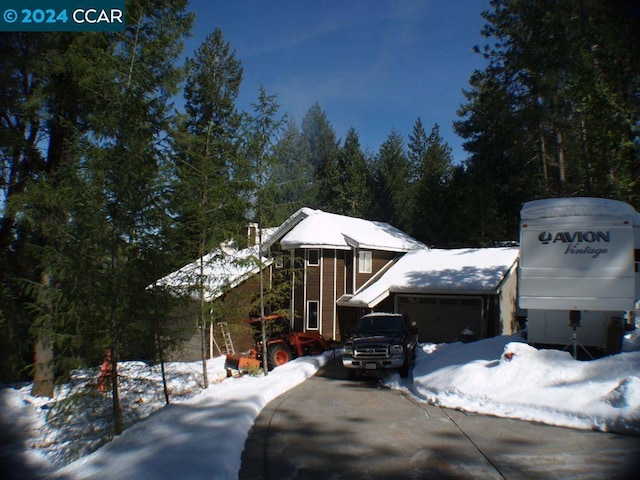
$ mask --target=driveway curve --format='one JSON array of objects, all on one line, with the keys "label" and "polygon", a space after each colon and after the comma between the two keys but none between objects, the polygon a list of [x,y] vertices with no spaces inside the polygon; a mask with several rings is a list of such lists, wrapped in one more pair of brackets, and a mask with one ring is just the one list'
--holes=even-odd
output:
[{"label": "driveway curve", "polygon": [[521,421],[465,413],[419,402],[400,392],[381,387],[374,376],[350,382],[338,358],[329,362],[313,377],[270,402],[257,418],[245,444],[239,480],[324,479],[507,479],[624,479],[637,477],[640,465],[640,438],[636,437],[561,428]]}]

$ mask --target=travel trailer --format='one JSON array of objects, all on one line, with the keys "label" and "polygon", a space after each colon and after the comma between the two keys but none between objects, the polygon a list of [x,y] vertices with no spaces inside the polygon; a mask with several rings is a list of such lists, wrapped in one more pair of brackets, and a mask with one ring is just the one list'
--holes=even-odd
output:
[{"label": "travel trailer", "polygon": [[640,295],[640,214],[631,206],[619,201],[595,198],[560,198],[539,200],[526,203],[521,210],[520,236],[519,307],[527,310],[528,342],[539,344],[569,344],[578,334],[580,345],[603,348],[610,352],[619,351],[624,330],[623,319],[631,316],[629,312],[635,311]]}]

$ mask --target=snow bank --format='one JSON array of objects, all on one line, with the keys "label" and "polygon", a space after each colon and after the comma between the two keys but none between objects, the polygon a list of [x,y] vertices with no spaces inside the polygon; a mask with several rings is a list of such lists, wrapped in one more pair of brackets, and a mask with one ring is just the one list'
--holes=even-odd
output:
[{"label": "snow bank", "polygon": [[414,380],[411,391],[417,398],[444,406],[472,412],[539,422],[566,427],[636,434],[640,433],[640,352],[632,352],[606,357],[592,361],[576,361],[569,352],[554,350],[540,350],[519,341],[511,341],[518,337],[499,337],[469,344],[428,345],[419,353],[414,371]]}]

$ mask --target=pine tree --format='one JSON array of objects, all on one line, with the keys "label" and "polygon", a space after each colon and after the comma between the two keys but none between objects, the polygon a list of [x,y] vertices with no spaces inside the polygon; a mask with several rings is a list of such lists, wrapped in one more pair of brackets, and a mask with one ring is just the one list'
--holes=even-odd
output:
[{"label": "pine tree", "polygon": [[425,137],[420,118],[415,123],[413,134],[410,138],[409,149],[409,155],[418,166],[418,175],[416,181],[414,211],[413,217],[415,222],[413,232],[416,238],[428,244],[443,246],[448,244],[448,221],[452,213],[449,208],[446,194],[451,175],[452,165],[452,158],[451,149],[439,134],[439,127],[437,123],[432,129],[429,137]]},{"label": "pine tree", "polygon": [[339,155],[339,164],[341,172],[341,181],[342,187],[339,191],[340,207],[338,213],[350,216],[359,217],[364,217],[369,209],[371,201],[370,192],[371,181],[365,157],[361,149],[358,135],[354,128],[350,128],[347,134]]},{"label": "pine tree", "polygon": [[[465,118],[453,125],[457,133],[468,140],[464,143],[465,149],[472,154],[465,164],[465,174],[468,178],[463,183],[469,190],[465,193],[473,214],[468,217],[474,233],[467,241],[474,245],[490,245],[494,242],[517,238],[519,210],[525,198],[534,198],[540,187],[532,164],[522,165],[520,160],[523,153],[513,149],[519,144],[520,126],[517,120],[517,115],[508,99],[508,93],[504,91],[484,75],[476,74],[471,80],[474,90],[464,94],[474,102],[460,109],[458,115]],[[535,145],[526,143],[520,144],[523,150],[529,152],[529,158],[535,157]],[[478,135],[471,132],[482,130],[484,134]]]},{"label": "pine tree", "polygon": [[279,210],[272,212],[272,225],[278,225],[285,221],[290,215],[300,208],[313,205],[315,192],[314,187],[315,170],[309,159],[308,145],[299,130],[294,121],[290,119],[286,126],[275,147],[274,153],[275,159],[273,167],[274,178],[279,178],[278,187],[271,191],[274,203],[280,206]]},{"label": "pine tree", "polygon": [[248,168],[240,152],[240,135],[241,117],[235,106],[243,74],[241,62],[235,58],[235,53],[224,39],[221,29],[217,29],[204,40],[195,54],[195,58],[187,60],[187,79],[185,87],[185,114],[175,131],[175,181],[173,186],[172,207],[177,220],[176,232],[186,258],[199,258],[199,272],[195,278],[187,279],[197,296],[199,305],[197,323],[201,336],[204,388],[208,385],[206,367],[206,329],[210,321],[205,289],[205,269],[206,255],[222,243],[236,236],[242,223],[247,206],[246,200],[250,191]]},{"label": "pine tree", "polygon": [[[56,262],[57,252],[65,251],[68,236],[65,230],[70,224],[70,209],[77,192],[65,190],[65,179],[78,160],[76,144],[86,126],[88,116],[87,91],[82,86],[91,75],[91,62],[95,52],[96,36],[64,34],[46,37],[21,34],[2,34],[0,44],[6,60],[2,84],[5,113],[2,117],[0,131],[3,139],[2,162],[4,205],[0,230],[0,242],[3,246],[0,276],[4,293],[25,286],[31,298],[24,303],[14,303],[11,309],[18,318],[27,316],[19,313],[25,305],[30,311],[31,333],[35,339],[34,395],[53,395],[53,377],[63,362],[54,363],[54,346],[64,345],[60,340],[71,295],[63,289],[69,287],[67,279],[70,275],[68,262]],[[19,266],[21,270],[3,268],[10,265]],[[19,338],[18,343],[27,344],[28,338]],[[4,310],[8,302],[6,298],[1,302]]]},{"label": "pine tree", "polygon": [[409,185],[409,181],[411,177],[411,167],[405,151],[403,137],[397,132],[393,130],[382,144],[375,165],[375,179],[377,194],[375,210],[377,219],[387,222],[404,231],[409,231],[411,224],[412,202]]},{"label": "pine tree", "polygon": [[409,136],[409,142],[407,146],[408,151],[407,155],[409,160],[411,169],[410,180],[410,184],[415,184],[419,179],[421,175],[423,167],[424,159],[426,157],[428,148],[426,131],[419,116],[413,126],[412,132]]},{"label": "pine tree", "polygon": [[334,212],[340,208],[337,200],[341,186],[340,181],[340,172],[338,160],[339,145],[334,131],[320,105],[316,103],[307,111],[302,122],[302,136],[308,145],[309,163],[315,168],[315,200],[310,206]]},{"label": "pine tree", "polygon": [[90,117],[93,132],[85,138],[87,146],[87,183],[102,192],[100,215],[109,239],[104,243],[97,243],[107,261],[104,271],[103,296],[108,300],[104,306],[110,338],[114,434],[120,434],[123,428],[122,411],[119,398],[118,363],[126,352],[127,339],[131,339],[137,328],[143,328],[153,346],[153,325],[132,322],[146,295],[146,287],[157,273],[147,271],[145,255],[150,254],[154,233],[159,226],[157,220],[163,209],[158,187],[163,156],[160,150],[168,124],[170,100],[180,78],[180,70],[175,66],[183,40],[191,25],[192,18],[186,11],[186,0],[175,0],[168,2],[134,2],[127,7],[127,27],[123,35],[111,37],[105,53],[111,54],[98,57],[98,65],[91,83],[94,94],[95,109]]},{"label": "pine tree", "polygon": [[638,200],[638,181],[640,150],[638,143],[638,92],[640,64],[637,39],[640,25],[625,2],[611,2],[563,0],[557,2],[506,0],[493,0],[489,11],[483,14],[487,22],[482,32],[490,43],[478,51],[488,60],[487,67],[471,77],[467,101],[458,114],[464,119],[456,123],[456,131],[467,140],[466,147],[471,154],[467,172],[478,177],[491,192],[482,190],[482,195],[495,207],[499,222],[508,237],[516,238],[519,207],[523,201],[544,196],[594,195],[617,198],[635,205]]},{"label": "pine tree", "polygon": [[[267,345],[267,327],[265,319],[265,302],[264,267],[262,260],[262,231],[265,221],[274,215],[268,213],[278,210],[278,205],[272,202],[270,193],[274,187],[277,179],[273,177],[274,151],[278,136],[286,119],[277,117],[280,106],[277,102],[277,95],[268,95],[262,85],[259,90],[258,100],[253,105],[253,114],[247,121],[247,154],[251,164],[251,169],[255,183],[253,194],[255,201],[256,220],[259,227],[258,234],[258,256],[257,260],[259,271],[259,308],[262,330],[262,339],[263,345]],[[263,372],[268,373],[268,355],[266,349],[263,358]]]},{"label": "pine tree", "polygon": [[278,211],[280,207],[276,195],[281,186],[282,180],[279,176],[280,171],[275,152],[278,144],[280,135],[286,123],[286,116],[279,116],[280,106],[277,102],[277,96],[267,94],[264,86],[260,86],[257,100],[253,105],[253,113],[247,115],[244,135],[246,144],[246,154],[250,162],[250,170],[255,181],[255,185],[252,192],[255,204],[255,209],[258,214],[257,222],[261,227],[277,225]]}]

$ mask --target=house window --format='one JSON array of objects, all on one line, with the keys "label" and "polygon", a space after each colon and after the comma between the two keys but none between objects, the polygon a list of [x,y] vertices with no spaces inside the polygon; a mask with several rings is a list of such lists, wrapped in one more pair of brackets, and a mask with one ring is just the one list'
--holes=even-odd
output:
[{"label": "house window", "polygon": [[309,249],[307,255],[307,265],[310,266],[318,266],[319,264],[319,250],[317,249]]},{"label": "house window", "polygon": [[359,251],[358,272],[361,273],[372,273],[372,251]]},{"label": "house window", "polygon": [[318,330],[319,326],[318,314],[319,302],[317,301],[307,301],[307,315],[306,330]]}]

